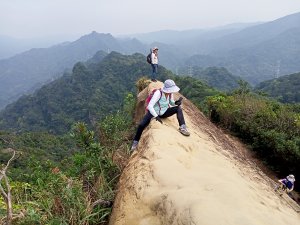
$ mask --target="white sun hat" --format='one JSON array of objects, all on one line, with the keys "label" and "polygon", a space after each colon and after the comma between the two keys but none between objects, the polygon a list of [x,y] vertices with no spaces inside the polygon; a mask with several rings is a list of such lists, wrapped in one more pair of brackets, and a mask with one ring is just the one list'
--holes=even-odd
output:
[{"label": "white sun hat", "polygon": [[164,87],[162,89],[163,92],[168,93],[172,93],[177,92],[181,89],[177,86],[176,86],[175,82],[173,80],[169,79],[164,82]]},{"label": "white sun hat", "polygon": [[295,182],[295,178],[294,175],[290,174],[292,175],[287,176],[287,180],[292,181],[290,182]]}]

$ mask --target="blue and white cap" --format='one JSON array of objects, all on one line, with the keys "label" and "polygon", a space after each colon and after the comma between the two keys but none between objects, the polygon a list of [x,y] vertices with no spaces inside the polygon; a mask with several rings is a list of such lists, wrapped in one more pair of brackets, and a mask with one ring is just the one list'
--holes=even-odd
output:
[{"label": "blue and white cap", "polygon": [[176,86],[175,82],[173,80],[169,79],[164,82],[164,87],[162,89],[163,92],[168,93],[172,93],[177,92],[181,89],[177,86]]}]

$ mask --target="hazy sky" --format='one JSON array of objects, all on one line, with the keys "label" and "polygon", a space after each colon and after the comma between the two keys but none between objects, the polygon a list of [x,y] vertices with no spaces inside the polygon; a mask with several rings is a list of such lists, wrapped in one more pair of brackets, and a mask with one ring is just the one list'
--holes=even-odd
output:
[{"label": "hazy sky", "polygon": [[240,22],[255,22],[270,21],[289,14],[300,12],[300,0],[0,0],[0,34],[19,38],[38,37],[62,35],[81,35],[89,33],[94,30],[100,33],[111,33],[114,35],[120,34],[137,33],[155,31],[166,29],[173,29],[180,30],[198,28],[204,28]]}]

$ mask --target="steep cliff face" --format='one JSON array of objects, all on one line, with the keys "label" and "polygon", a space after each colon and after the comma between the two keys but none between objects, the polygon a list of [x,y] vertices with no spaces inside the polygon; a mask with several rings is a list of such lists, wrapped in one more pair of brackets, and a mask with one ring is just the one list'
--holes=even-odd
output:
[{"label": "steep cliff face", "polygon": [[[188,128],[191,133],[191,137],[185,137],[178,132],[178,124],[175,116],[163,120],[164,125],[153,120],[143,134],[137,150],[132,154],[131,158],[120,179],[119,188],[110,220],[110,225],[124,225],[195,224],[213,225],[220,224],[260,224],[293,225],[300,224],[300,217],[294,204],[286,198],[280,197],[274,193],[273,188],[274,183],[250,160],[247,153],[242,144],[231,138],[216,127],[192,104],[185,98],[182,106]],[[140,93],[138,106],[137,115],[144,114],[144,105],[143,101],[149,90],[153,89],[153,85],[162,85],[161,83],[151,84],[147,89]],[[180,94],[176,94],[174,99],[178,98]]]}]

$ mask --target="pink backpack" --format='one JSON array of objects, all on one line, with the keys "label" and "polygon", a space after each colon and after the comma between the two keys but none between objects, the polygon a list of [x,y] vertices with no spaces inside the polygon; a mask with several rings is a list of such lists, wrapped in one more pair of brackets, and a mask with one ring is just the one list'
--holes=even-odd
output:
[{"label": "pink backpack", "polygon": [[[160,90],[160,98],[159,99],[160,101],[161,96],[162,98],[162,93],[161,89],[153,89],[151,93],[150,93],[146,99],[145,103],[146,101],[146,109],[144,110],[148,111],[148,105],[154,94],[157,90]],[[160,105],[159,101],[157,103],[158,103],[159,107],[160,108],[161,108]]]}]

